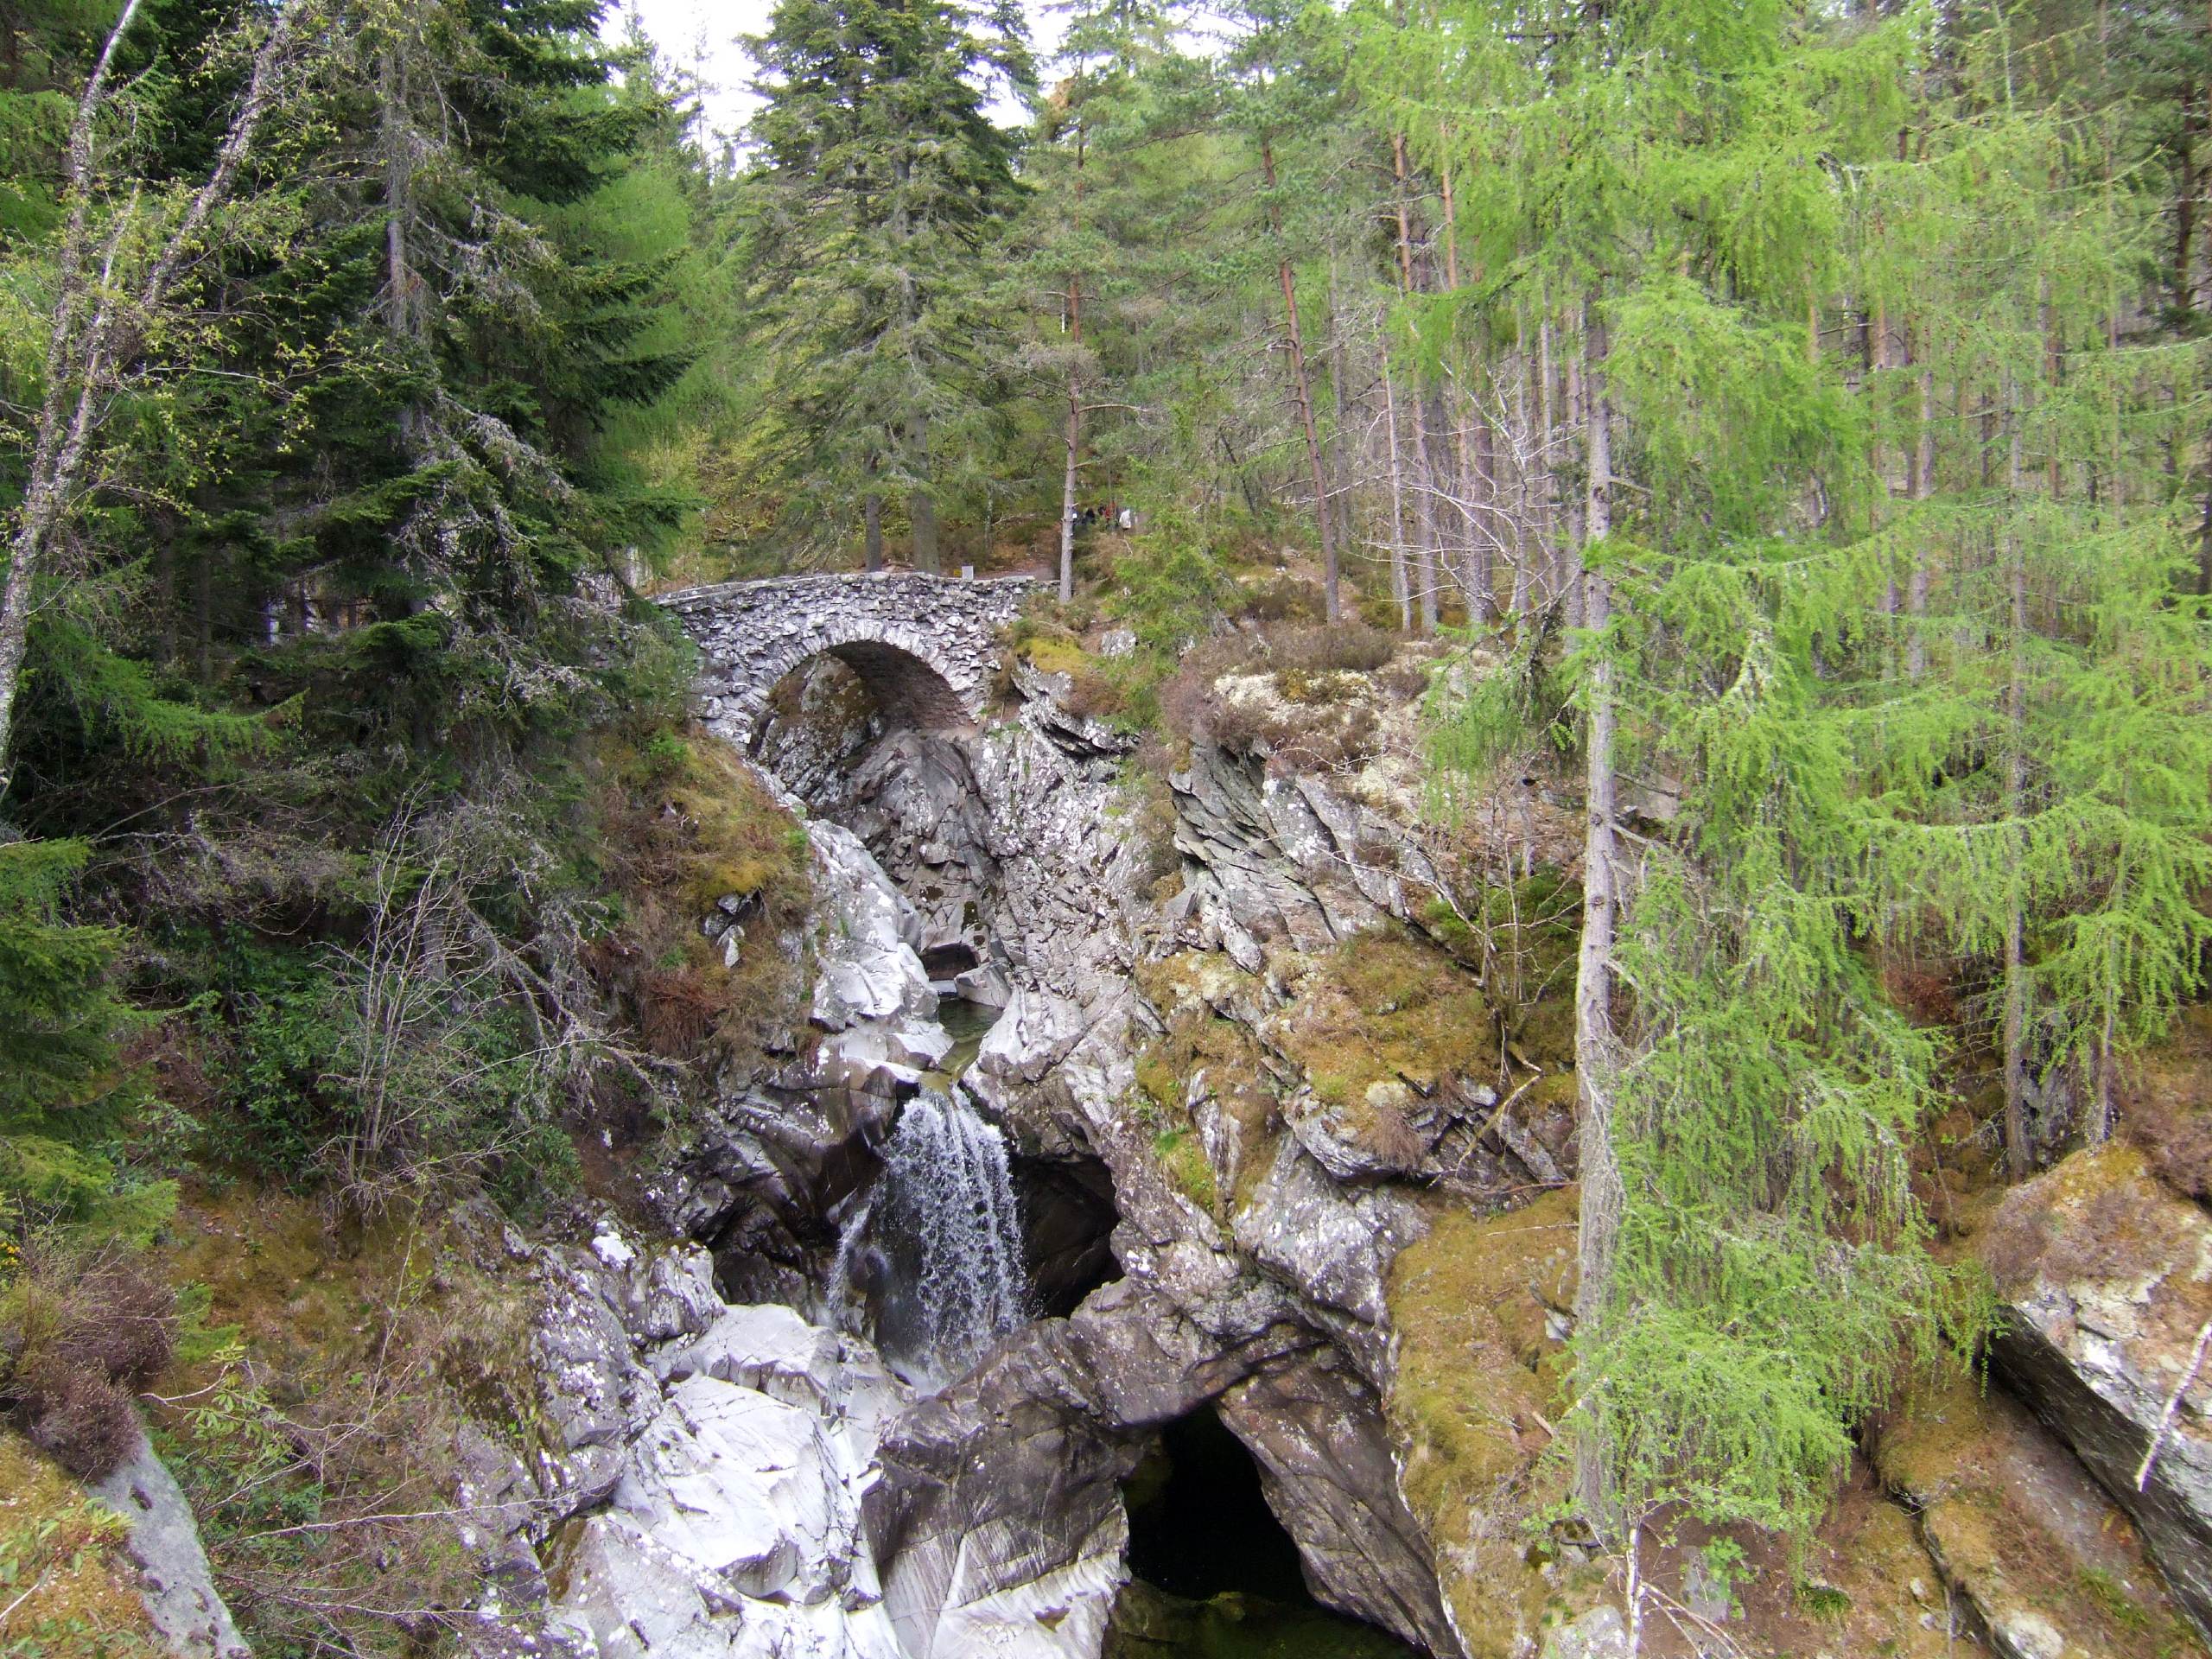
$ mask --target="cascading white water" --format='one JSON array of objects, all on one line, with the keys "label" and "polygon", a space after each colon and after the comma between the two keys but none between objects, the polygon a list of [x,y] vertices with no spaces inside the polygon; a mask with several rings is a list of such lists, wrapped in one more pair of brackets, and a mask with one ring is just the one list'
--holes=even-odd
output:
[{"label": "cascading white water", "polygon": [[[992,1339],[1023,1324],[1028,1314],[1020,1223],[1006,1144],[1001,1132],[963,1104],[942,1095],[925,1093],[908,1102],[884,1151],[886,1167],[875,1200],[851,1219],[840,1243],[838,1285],[867,1279],[884,1346],[931,1370],[948,1374],[964,1370]],[[865,1274],[855,1266],[863,1249],[873,1264]]]}]

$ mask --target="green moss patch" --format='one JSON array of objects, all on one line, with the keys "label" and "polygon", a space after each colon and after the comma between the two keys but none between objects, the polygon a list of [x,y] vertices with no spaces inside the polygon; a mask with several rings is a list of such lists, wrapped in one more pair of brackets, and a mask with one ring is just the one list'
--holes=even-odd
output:
[{"label": "green moss patch", "polygon": [[0,1429],[0,1654],[52,1659],[117,1659],[164,1651],[137,1592],[137,1575],[123,1549],[128,1524],[12,1433]]},{"label": "green moss patch", "polygon": [[1271,1036],[1303,1067],[1319,1099],[1351,1113],[1347,1126],[1356,1134],[1374,1084],[1397,1084],[1426,1096],[1461,1080],[1492,1084],[1499,1073],[1498,1033],[1484,995],[1469,972],[1442,950],[1398,931],[1356,938],[1319,959],[1299,985],[1295,1000],[1273,1023]]},{"label": "green moss patch", "polygon": [[348,1651],[395,1655],[411,1649],[396,1613],[425,1605],[467,1605],[477,1592],[476,1565],[442,1513],[454,1503],[460,1474],[456,1438],[465,1421],[479,1424],[527,1454],[540,1426],[531,1327],[536,1294],[528,1279],[507,1271],[495,1218],[482,1206],[442,1214],[390,1214],[371,1225],[339,1217],[311,1200],[235,1183],[221,1192],[188,1192],[168,1266],[186,1284],[199,1329],[181,1348],[171,1390],[179,1405],[159,1413],[156,1440],[194,1508],[213,1567],[232,1592],[232,1611],[257,1652],[308,1651],[328,1636],[314,1609],[334,1602]]},{"label": "green moss patch", "polygon": [[1556,1568],[1548,1573],[1525,1522],[1559,1497],[1559,1471],[1544,1458],[1560,1409],[1556,1396],[1561,1349],[1550,1333],[1551,1313],[1572,1301],[1577,1199],[1572,1189],[1548,1193],[1522,1210],[1484,1219],[1446,1200],[1431,1202],[1427,1235],[1400,1254],[1390,1274],[1389,1306],[1399,1344],[1397,1376],[1385,1405],[1400,1452],[1405,1498],[1437,1550],[1443,1581],[1473,1659],[1511,1659],[1582,1591]]},{"label": "green moss patch", "polygon": [[[1171,1017],[1168,1030],[1140,1050],[1135,1061],[1141,1113],[1157,1129],[1154,1148],[1170,1179],[1211,1213],[1222,1217],[1224,1184],[1231,1209],[1241,1205],[1265,1168],[1275,1125],[1275,1104],[1258,1045],[1245,1027],[1211,1013],[1204,1003],[1189,1002]],[[1234,1124],[1236,1154],[1230,1168],[1215,1170],[1186,1109],[1192,1080],[1202,1076],[1204,1090]]]}]

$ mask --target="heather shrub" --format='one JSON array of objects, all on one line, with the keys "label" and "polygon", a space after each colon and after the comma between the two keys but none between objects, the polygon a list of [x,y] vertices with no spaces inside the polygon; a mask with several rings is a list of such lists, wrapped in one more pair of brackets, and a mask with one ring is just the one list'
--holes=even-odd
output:
[{"label": "heather shrub", "polygon": [[97,1480],[131,1453],[141,1432],[131,1395],[165,1369],[174,1351],[176,1297],[149,1262],[112,1247],[91,1254],[41,1237],[23,1249],[13,1280],[0,1294],[0,1394],[29,1440],[81,1479]]},{"label": "heather shrub", "polygon": [[135,1452],[143,1433],[131,1397],[114,1379],[57,1355],[47,1355],[18,1367],[11,1387],[16,1396],[16,1414],[29,1440],[67,1471],[89,1483],[103,1478]]}]

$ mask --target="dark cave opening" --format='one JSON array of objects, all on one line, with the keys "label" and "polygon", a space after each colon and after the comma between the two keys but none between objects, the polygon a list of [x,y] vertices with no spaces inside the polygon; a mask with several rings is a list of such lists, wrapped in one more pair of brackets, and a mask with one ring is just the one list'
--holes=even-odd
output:
[{"label": "dark cave opening", "polygon": [[1173,1595],[1197,1600],[1236,1592],[1288,1604],[1310,1603],[1295,1544],[1268,1505],[1257,1463],[1209,1403],[1167,1426],[1124,1490],[1130,1526],[1128,1563],[1132,1575]]},{"label": "dark cave opening", "polygon": [[1387,1632],[1325,1608],[1306,1587],[1296,1545],[1268,1504],[1258,1465],[1209,1403],[1168,1426],[1122,1490],[1131,1531],[1128,1559],[1132,1579],[1116,1607],[1108,1653],[1142,1659],[1417,1659],[1417,1652]]},{"label": "dark cave opening", "polygon": [[1122,1276],[1111,1249],[1111,1234],[1118,1217],[1112,1176],[1103,1160],[1088,1157],[1067,1161],[1015,1156],[1011,1173],[1022,1224],[1025,1264],[1033,1298],[1033,1312],[1039,1317],[1067,1317],[1092,1291]]},{"label": "dark cave opening", "polygon": [[932,982],[941,985],[978,967],[980,960],[975,948],[963,942],[951,942],[926,947],[919,953],[925,971]]}]

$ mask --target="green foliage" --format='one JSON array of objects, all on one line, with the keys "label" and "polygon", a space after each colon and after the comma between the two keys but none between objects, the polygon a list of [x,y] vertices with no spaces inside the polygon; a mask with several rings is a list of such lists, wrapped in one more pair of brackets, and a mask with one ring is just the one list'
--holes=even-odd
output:
[{"label": "green foliage", "polygon": [[223,950],[215,988],[201,999],[200,1033],[219,1080],[223,1103],[245,1129],[221,1155],[269,1180],[297,1185],[336,1179],[357,1203],[378,1208],[400,1192],[441,1190],[480,1180],[510,1213],[531,1217],[574,1192],[581,1171],[562,1119],[563,1079],[580,1058],[556,1042],[506,984],[497,961],[445,935],[473,917],[485,872],[468,849],[441,840],[444,830],[410,826],[385,848],[371,890],[365,940],[312,949],[238,944]]},{"label": "green foliage", "polygon": [[1162,510],[1113,564],[1114,588],[1107,602],[1109,613],[1132,629],[1140,647],[1173,662],[1211,632],[1235,585],[1196,518],[1179,506]]},{"label": "green foliage", "polygon": [[1017,140],[985,115],[986,86],[1028,87],[1032,68],[1018,9],[943,0],[895,6],[875,0],[779,0],[766,34],[753,41],[766,100],[752,129],[764,162],[742,194],[747,325],[772,359],[766,397],[784,441],[778,467],[786,487],[785,533],[817,545],[827,535],[849,543],[865,500],[906,502],[917,563],[937,569],[933,520],[938,497],[974,467],[992,421],[993,367],[977,345],[991,324],[981,304],[989,252],[1021,196],[1014,166]]},{"label": "green foliage", "polygon": [[25,1224],[54,1219],[94,1224],[131,1236],[143,1236],[165,1214],[175,1196],[168,1185],[126,1180],[117,1157],[125,1116],[141,1097],[138,1078],[122,1056],[122,1041],[144,1022],[118,990],[111,974],[122,937],[115,929],[73,924],[62,914],[62,896],[88,855],[82,842],[0,842],[0,1227],[12,1232]]}]

